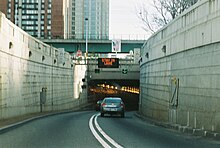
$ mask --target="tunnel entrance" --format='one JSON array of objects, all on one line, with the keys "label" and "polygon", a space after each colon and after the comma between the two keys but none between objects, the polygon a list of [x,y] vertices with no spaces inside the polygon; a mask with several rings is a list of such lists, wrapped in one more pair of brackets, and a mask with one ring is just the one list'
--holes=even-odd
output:
[{"label": "tunnel entrance", "polygon": [[126,107],[126,111],[131,111],[138,110],[139,94],[139,80],[92,80],[90,81],[89,82],[88,97],[91,99],[94,104],[99,100],[103,99],[110,96],[121,97]]}]

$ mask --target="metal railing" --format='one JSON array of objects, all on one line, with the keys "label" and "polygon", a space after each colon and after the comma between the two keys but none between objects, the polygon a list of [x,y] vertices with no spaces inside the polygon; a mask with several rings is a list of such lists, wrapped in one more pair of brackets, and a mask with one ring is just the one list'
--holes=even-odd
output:
[{"label": "metal railing", "polygon": [[[145,34],[112,34],[108,35],[94,34],[88,34],[88,40],[110,40],[114,39],[129,40],[147,40],[149,37],[149,35]],[[54,35],[48,36],[49,35],[45,36],[40,36],[42,37],[34,36],[34,37],[42,39],[74,39],[85,40],[86,38],[87,37],[83,34],[76,34],[74,35],[58,35],[52,36]]]}]

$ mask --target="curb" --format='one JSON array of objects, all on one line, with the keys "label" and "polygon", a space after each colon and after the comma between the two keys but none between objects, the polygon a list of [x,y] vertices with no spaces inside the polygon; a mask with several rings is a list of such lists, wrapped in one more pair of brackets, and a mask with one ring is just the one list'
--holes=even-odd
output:
[{"label": "curb", "polygon": [[136,118],[137,117],[152,124],[166,128],[173,129],[178,131],[184,133],[196,136],[200,136],[205,138],[209,138],[215,140],[220,141],[220,133],[210,132],[212,131],[206,131],[202,129],[195,129],[191,127],[187,126],[183,126],[178,124],[165,123],[156,121],[149,118],[145,117],[139,113],[137,111],[135,114]]},{"label": "curb", "polygon": [[55,115],[59,114],[61,113],[50,113],[52,114],[48,114],[32,117],[30,118],[16,123],[10,124],[6,126],[0,128],[0,134],[4,133],[8,131],[16,128],[21,126],[25,124],[41,118],[42,118]]},{"label": "curb", "polygon": [[86,110],[86,107],[90,106],[92,104],[89,103],[85,105],[83,105],[80,107],[79,107],[76,109],[63,111],[51,113],[46,113],[43,115],[37,115],[33,117],[26,119],[22,121],[21,121],[11,124],[5,126],[0,128],[0,134],[7,132],[11,130],[19,127],[24,125],[25,124],[33,121],[39,119],[51,116],[62,114],[73,112],[79,111]]}]

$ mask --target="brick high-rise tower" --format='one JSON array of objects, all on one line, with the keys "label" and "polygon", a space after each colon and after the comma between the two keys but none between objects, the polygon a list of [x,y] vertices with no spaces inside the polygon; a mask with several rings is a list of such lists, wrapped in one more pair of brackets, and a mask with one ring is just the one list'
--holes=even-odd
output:
[{"label": "brick high-rise tower", "polygon": [[0,11],[1,11],[6,14],[6,17],[18,26],[31,35],[38,38],[66,38],[67,36],[66,30],[65,27],[69,27],[68,22],[64,22],[69,15],[68,6],[69,8],[69,0],[0,0]]}]

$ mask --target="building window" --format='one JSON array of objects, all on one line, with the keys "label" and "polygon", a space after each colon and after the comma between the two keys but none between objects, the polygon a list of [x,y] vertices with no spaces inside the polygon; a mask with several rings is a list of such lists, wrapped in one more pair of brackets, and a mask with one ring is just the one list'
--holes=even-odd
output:
[{"label": "building window", "polygon": [[47,29],[50,30],[51,28],[51,26],[47,26]]}]

